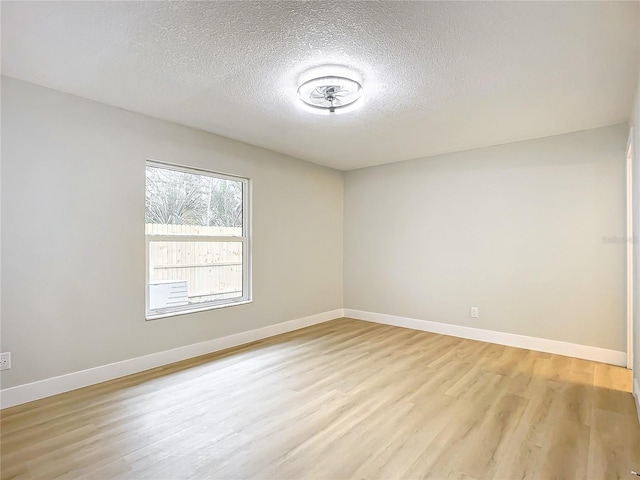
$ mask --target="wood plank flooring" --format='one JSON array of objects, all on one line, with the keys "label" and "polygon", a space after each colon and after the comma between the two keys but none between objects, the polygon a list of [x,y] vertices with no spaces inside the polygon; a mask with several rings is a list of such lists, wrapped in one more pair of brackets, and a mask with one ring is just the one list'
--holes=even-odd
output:
[{"label": "wood plank flooring", "polygon": [[630,469],[640,470],[640,427],[636,416],[629,370],[604,364],[342,318],[238,348],[160,368],[5,410],[1,414],[1,479],[224,479],[247,478],[302,479],[394,479],[399,478],[456,479],[631,479]]}]

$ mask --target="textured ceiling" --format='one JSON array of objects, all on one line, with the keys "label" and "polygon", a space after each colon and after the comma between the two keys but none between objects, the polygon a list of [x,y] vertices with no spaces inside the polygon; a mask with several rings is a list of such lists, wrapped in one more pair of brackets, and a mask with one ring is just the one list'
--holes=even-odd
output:
[{"label": "textured ceiling", "polygon": [[[187,2],[2,2],[2,72],[6,75],[211,132],[340,169],[355,168],[613,124],[627,121],[640,56],[639,3],[631,2]],[[318,116],[304,110],[296,96],[296,88],[307,70],[324,65],[350,66],[361,78],[366,99],[359,109],[342,115]]]}]

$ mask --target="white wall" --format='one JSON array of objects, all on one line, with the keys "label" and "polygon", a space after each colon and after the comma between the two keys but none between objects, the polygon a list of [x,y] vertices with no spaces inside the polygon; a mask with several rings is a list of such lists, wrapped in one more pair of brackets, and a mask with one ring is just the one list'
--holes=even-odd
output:
[{"label": "white wall", "polygon": [[[344,279],[346,308],[532,336],[621,351],[626,351],[625,292],[625,153],[627,134],[626,124],[346,172],[345,178]],[[470,319],[469,307],[479,306],[480,319]],[[602,241],[605,236],[619,237],[613,245]]]},{"label": "white wall", "polygon": [[[5,388],[340,308],[342,303],[343,175],[336,171],[220,137],[3,77],[2,82],[2,327],[1,350],[12,352],[13,369],[2,372],[1,383]],[[149,158],[249,177],[253,180],[253,304],[145,322],[144,198],[145,159]]]},{"label": "white wall", "polygon": [[[640,76],[639,76],[631,112],[630,125],[634,132],[633,183],[634,233],[633,231],[634,249],[634,323],[633,327],[634,333],[633,358],[634,356],[633,375],[637,385],[640,385],[640,243],[637,242],[640,237]],[[640,395],[640,391],[635,394]],[[638,413],[640,419],[640,410]],[[640,406],[640,398],[638,400]]]}]

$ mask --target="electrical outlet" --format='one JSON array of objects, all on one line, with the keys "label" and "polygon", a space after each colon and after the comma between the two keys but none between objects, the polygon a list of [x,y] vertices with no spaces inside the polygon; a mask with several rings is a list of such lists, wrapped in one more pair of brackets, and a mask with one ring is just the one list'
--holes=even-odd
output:
[{"label": "electrical outlet", "polygon": [[471,313],[471,318],[479,318],[479,311],[478,307],[471,307],[470,311]]},{"label": "electrical outlet", "polygon": [[4,353],[0,353],[0,370],[7,370],[11,368],[11,354],[10,352],[6,352]]}]

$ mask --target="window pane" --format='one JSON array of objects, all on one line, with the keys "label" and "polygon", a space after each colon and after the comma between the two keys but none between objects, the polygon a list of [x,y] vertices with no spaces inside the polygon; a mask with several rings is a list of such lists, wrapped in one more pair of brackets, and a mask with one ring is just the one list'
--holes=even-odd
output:
[{"label": "window pane", "polygon": [[148,165],[146,169],[145,221],[147,234],[175,234],[221,236],[242,236],[243,206],[243,182],[213,177],[205,174],[187,173]]},{"label": "window pane", "polygon": [[149,306],[150,310],[181,306],[226,299],[243,297],[242,252],[242,242],[211,242],[149,241]]}]

